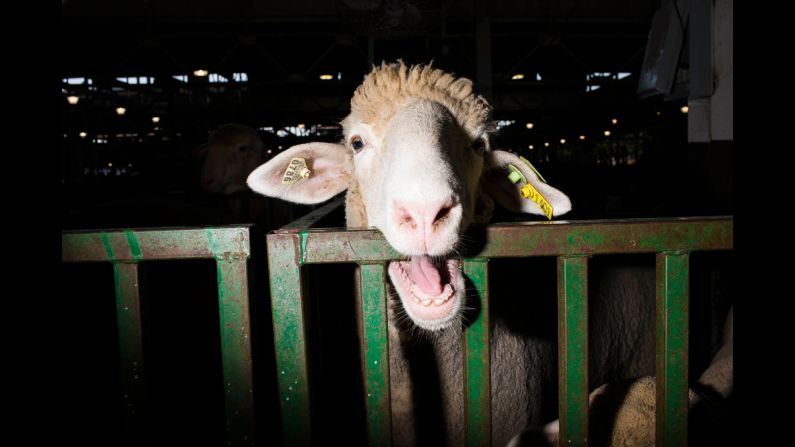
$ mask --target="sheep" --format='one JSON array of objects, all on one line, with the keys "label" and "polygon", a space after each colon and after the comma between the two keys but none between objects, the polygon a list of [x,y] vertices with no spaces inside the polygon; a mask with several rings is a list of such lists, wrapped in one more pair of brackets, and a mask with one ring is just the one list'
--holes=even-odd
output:
[{"label": "sheep", "polygon": [[[571,211],[572,205],[566,194],[542,180],[529,163],[513,153],[491,148],[491,136],[496,129],[487,100],[473,91],[473,82],[427,65],[409,66],[401,61],[376,65],[353,94],[350,114],[342,120],[344,139],[339,143],[306,143],[291,147],[253,171],[246,181],[254,192],[300,204],[319,204],[345,191],[346,224],[349,228],[376,227],[404,260],[390,262],[387,269],[393,293],[388,310],[388,326],[393,437],[396,446],[427,442],[427,435],[440,443],[457,446],[464,443],[462,355],[462,325],[467,303],[465,281],[458,258],[466,245],[462,233],[472,225],[486,224],[492,217],[495,202],[512,212],[556,217]],[[556,338],[518,332],[510,319],[534,317],[509,310],[511,306],[541,303],[541,297],[532,295],[521,300],[501,300],[493,296],[491,351],[492,442],[501,446],[526,427],[542,423],[555,399]],[[654,326],[654,266],[603,269],[595,261],[588,267],[593,276],[622,285],[618,289],[596,284],[588,300],[593,326],[601,329],[589,337],[592,383],[603,383],[619,377],[640,377],[654,372],[654,336],[647,328]],[[439,400],[442,416],[425,413],[430,398]],[[533,271],[522,271],[523,280],[532,276]],[[518,181],[508,180],[510,170]],[[434,423],[441,416],[443,426]]]},{"label": "sheep", "polygon": [[[655,446],[655,431],[656,383],[654,375],[636,379],[604,384],[589,395],[590,445],[616,447],[620,446],[651,447]],[[697,383],[688,390],[689,424],[690,445],[730,445],[730,401],[733,389],[733,307],[726,318],[723,334],[723,344],[713,358],[709,367],[700,376]],[[506,447],[537,446],[559,446],[559,421],[555,420],[539,429],[530,429],[512,439]]]},{"label": "sheep", "polygon": [[[490,117],[491,107],[482,96],[473,93],[472,82],[427,66],[408,67],[401,62],[374,69],[355,92],[351,102],[351,113],[342,122],[345,138],[344,144],[310,143],[293,146],[253,171],[246,182],[255,192],[297,203],[309,204],[323,202],[346,189],[346,223],[348,227],[374,227],[381,230],[390,244],[410,260],[390,262],[388,271],[405,311],[417,326],[433,331],[446,328],[460,320],[465,289],[459,261],[448,257],[457,249],[461,232],[472,223],[482,223],[490,220],[493,198],[511,210],[544,215],[538,203],[521,198],[520,191],[525,182],[511,184],[502,172],[510,165],[515,166],[547,203],[554,217],[568,212],[572,207],[567,196],[539,179],[535,171],[516,155],[505,151],[489,150],[490,133],[495,129]],[[296,176],[287,181],[289,163],[298,157],[308,164],[307,178]],[[488,181],[491,176],[498,176],[502,181]]]},{"label": "sheep", "polygon": [[205,157],[201,172],[201,186],[207,193],[218,193],[229,195],[242,191],[249,191],[245,182],[249,174],[265,160],[264,142],[253,128],[239,124],[231,123],[219,126],[210,136],[208,142],[199,146],[192,152],[195,157]]}]

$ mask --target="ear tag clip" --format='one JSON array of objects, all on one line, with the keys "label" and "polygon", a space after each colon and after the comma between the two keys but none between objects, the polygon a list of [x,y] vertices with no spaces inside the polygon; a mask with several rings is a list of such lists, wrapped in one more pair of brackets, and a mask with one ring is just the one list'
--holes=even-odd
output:
[{"label": "ear tag clip", "polygon": [[542,182],[547,183],[546,181],[540,173],[528,160],[521,156],[519,156],[520,160],[526,164],[538,177]]},{"label": "ear tag clip", "polygon": [[282,178],[282,184],[288,184],[292,185],[309,178],[311,175],[311,170],[308,169],[305,158],[296,157],[291,160]]},{"label": "ear tag clip", "polygon": [[[551,205],[543,196],[526,178],[517,167],[512,164],[508,164],[509,173],[508,177],[511,182],[515,184],[521,181],[525,184],[520,188],[520,193],[523,198],[531,200],[538,206],[546,217],[551,221],[553,213],[553,208]],[[546,182],[532,165],[527,160],[522,157],[519,158],[529,166],[544,183]]]}]

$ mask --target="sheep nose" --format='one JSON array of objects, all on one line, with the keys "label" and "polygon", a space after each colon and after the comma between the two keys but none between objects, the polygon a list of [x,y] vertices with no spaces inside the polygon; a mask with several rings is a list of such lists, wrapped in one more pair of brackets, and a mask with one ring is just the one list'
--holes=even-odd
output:
[{"label": "sheep nose", "polygon": [[453,217],[460,215],[461,204],[456,200],[452,198],[443,201],[419,204],[407,204],[396,201],[395,205],[397,224],[401,227],[405,226],[412,231],[419,232],[426,237],[432,236],[435,232],[448,226]]}]

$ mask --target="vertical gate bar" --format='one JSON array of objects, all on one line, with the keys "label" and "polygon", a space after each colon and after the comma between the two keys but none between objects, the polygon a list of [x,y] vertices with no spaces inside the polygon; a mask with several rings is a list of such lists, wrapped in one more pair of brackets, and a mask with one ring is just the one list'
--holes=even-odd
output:
[{"label": "vertical gate bar", "polygon": [[268,261],[275,350],[284,446],[310,446],[312,437],[311,426],[309,374],[308,369],[306,327],[304,312],[304,299],[301,281],[301,268],[303,256],[299,233],[267,234]]},{"label": "vertical gate bar", "polygon": [[387,306],[386,281],[383,264],[361,264],[359,269],[360,277],[362,316],[362,333],[364,344],[365,382],[367,422],[368,432],[368,445],[375,446],[385,446],[391,444],[391,414],[389,372],[389,352],[387,328]]},{"label": "vertical gate bar", "polygon": [[487,259],[468,259],[463,262],[464,273],[473,284],[480,300],[480,310],[476,318],[469,326],[464,328],[463,341],[464,351],[464,386],[465,400],[466,442],[467,446],[491,446],[491,404],[489,302],[488,297],[488,280]]},{"label": "vertical gate bar", "polygon": [[657,314],[656,417],[656,446],[686,446],[688,429],[688,358],[689,310],[689,257],[688,253],[666,252],[656,254]]},{"label": "vertical gate bar", "polygon": [[248,280],[246,255],[240,254],[228,254],[222,258],[216,258],[219,307],[220,315],[220,329],[226,413],[226,437],[229,445],[254,445],[254,431],[253,378],[251,341],[249,336],[251,332],[250,323]]},{"label": "vertical gate bar", "polygon": [[146,401],[143,364],[142,324],[141,317],[139,264],[134,262],[113,262],[118,327],[125,422],[125,436],[133,445],[137,444],[144,445],[147,440]]},{"label": "vertical gate bar", "polygon": [[562,257],[557,260],[558,278],[558,321],[559,371],[559,413],[560,429],[559,446],[585,446],[588,442],[588,278],[587,256]]}]

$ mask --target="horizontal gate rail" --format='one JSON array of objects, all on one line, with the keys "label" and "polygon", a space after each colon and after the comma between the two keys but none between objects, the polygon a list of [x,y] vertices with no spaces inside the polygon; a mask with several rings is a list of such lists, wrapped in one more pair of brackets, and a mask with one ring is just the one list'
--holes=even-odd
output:
[{"label": "horizontal gate rail", "polygon": [[254,445],[253,382],[247,260],[250,256],[250,225],[220,227],[131,229],[99,231],[66,231],[62,233],[62,262],[112,262],[114,269],[118,327],[122,373],[122,389],[125,406],[125,437],[134,443],[144,445],[151,441],[146,439],[147,426],[145,418],[146,406],[145,384],[143,380],[143,350],[140,300],[141,280],[138,269],[138,262],[156,260],[211,259],[216,260],[220,321],[220,330],[228,445]]},{"label": "horizontal gate rail", "polygon": [[[731,218],[705,217],[664,220],[641,219],[635,220],[535,222],[491,225],[485,228],[485,244],[481,251],[469,256],[480,258],[497,258],[508,257],[654,253],[679,250],[696,251],[731,249],[732,237]],[[352,262],[383,262],[402,258],[388,243],[380,231],[372,229],[300,229],[276,230],[272,235],[296,234],[300,236],[301,264]]]},{"label": "horizontal gate rail", "polygon": [[[560,403],[560,446],[588,445],[588,402],[587,277],[589,256],[607,254],[657,253],[657,389],[659,405],[657,415],[657,445],[687,445],[688,253],[696,251],[732,250],[733,246],[733,220],[731,216],[682,218],[536,222],[496,224],[473,230],[468,240],[482,240],[480,247],[463,258],[464,274],[471,280],[481,301],[481,312],[464,330],[464,361],[466,441],[470,446],[491,444],[491,411],[487,259],[507,257],[554,256],[558,258],[558,287]],[[305,327],[305,305],[301,282],[301,266],[308,264],[337,263],[358,263],[360,273],[360,295],[363,301],[362,320],[366,402],[369,445],[382,445],[390,441],[389,370],[384,363],[389,350],[385,326],[385,286],[375,283],[385,280],[384,263],[402,258],[388,243],[380,231],[373,229],[310,228],[327,213],[343,203],[341,198],[299,220],[267,235],[279,387],[286,445],[310,445],[312,441]]]}]

